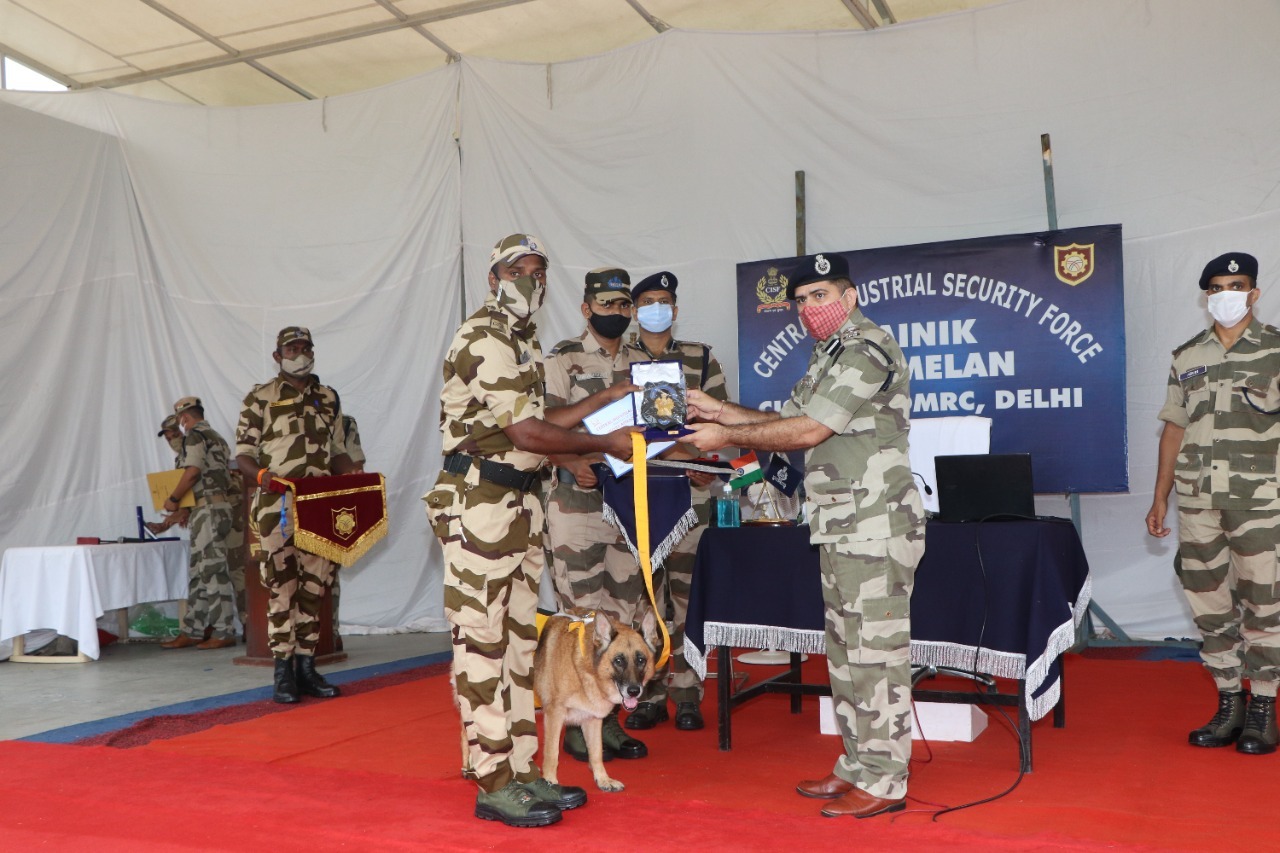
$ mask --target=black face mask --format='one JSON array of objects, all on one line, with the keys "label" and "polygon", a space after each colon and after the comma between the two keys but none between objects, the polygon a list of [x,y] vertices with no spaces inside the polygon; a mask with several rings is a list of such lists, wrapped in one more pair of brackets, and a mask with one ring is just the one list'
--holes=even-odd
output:
[{"label": "black face mask", "polygon": [[607,315],[594,313],[589,316],[590,327],[601,337],[612,340],[620,338],[629,326],[632,318],[623,314],[613,314]]}]

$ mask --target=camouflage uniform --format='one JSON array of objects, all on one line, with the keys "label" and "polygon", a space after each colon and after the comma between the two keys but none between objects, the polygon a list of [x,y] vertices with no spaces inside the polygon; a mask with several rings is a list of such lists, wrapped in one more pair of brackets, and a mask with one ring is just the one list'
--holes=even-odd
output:
[{"label": "camouflage uniform", "polygon": [[[684,633],[696,554],[701,537],[710,520],[712,501],[711,489],[691,483],[692,505],[698,516],[698,524],[672,550],[662,565],[654,567],[654,591],[660,617],[667,620],[673,650],[668,662],[646,686],[642,701],[662,705],[666,702],[670,683],[670,699],[676,703],[700,703],[704,686],[686,660],[683,647]],[[723,371],[708,345],[692,341],[672,340],[663,353],[650,354],[641,342],[638,333],[633,333],[624,348],[630,363],[658,360],[676,360],[681,362],[687,387],[700,389],[717,400],[728,401],[727,387]],[[637,625],[648,607],[646,603],[632,618],[631,624]],[[642,599],[645,594],[642,577],[639,581]]]},{"label": "camouflage uniform", "polygon": [[[291,478],[332,475],[332,460],[345,452],[345,435],[338,393],[311,376],[305,393],[299,391],[281,375],[254,388],[244,399],[237,432],[236,454],[249,456],[274,476]],[[276,660],[288,659],[296,652],[314,656],[320,633],[319,617],[324,595],[336,569],[333,562],[294,547],[291,518],[287,528],[281,528],[282,494],[259,489],[252,502],[252,518],[260,539],[258,557],[262,562],[262,579],[269,592],[267,613],[269,645]]]},{"label": "camouflage uniform", "polygon": [[229,471],[231,484],[228,497],[231,508],[231,530],[226,539],[227,555],[230,579],[234,594],[236,610],[242,627],[247,626],[248,622],[245,587],[245,569],[247,558],[245,531],[246,526],[245,493],[243,477],[238,468],[232,466]]},{"label": "camouflage uniform", "polygon": [[201,471],[192,488],[196,503],[190,514],[190,571],[188,600],[183,622],[183,633],[196,638],[201,637],[206,627],[212,627],[212,636],[217,639],[234,639],[235,598],[229,570],[227,541],[233,526],[230,494],[232,487],[229,468],[230,452],[225,440],[202,419],[191,427],[184,438],[179,468],[193,467]]},{"label": "camouflage uniform", "polygon": [[[537,639],[535,619],[539,585],[544,566],[542,535],[544,517],[539,484],[527,492],[481,479],[475,462],[463,474],[441,470],[434,487],[424,498],[428,519],[442,547],[445,562],[444,605],[453,640],[453,675],[468,748],[466,772],[487,792],[500,791],[510,782],[529,783],[541,778],[534,760],[538,745],[532,685],[532,668]],[[461,454],[510,466],[521,472],[536,472],[546,457],[516,449],[503,429],[530,418],[541,418],[545,410],[542,354],[532,322],[515,323],[490,293],[483,306],[461,325],[451,344],[443,366],[444,383],[441,398],[442,453]]]},{"label": "camouflage uniform", "polygon": [[[547,563],[561,608],[576,607],[605,610],[629,625],[639,602],[646,595],[643,579],[638,575],[636,562],[619,530],[602,518],[603,496],[600,488],[580,488],[567,468],[559,468],[546,502]],[[587,329],[580,336],[557,343],[545,362],[547,407],[572,405],[615,383],[629,381],[626,355],[620,346],[618,355],[610,356]]]},{"label": "camouflage uniform", "polygon": [[1178,502],[1179,549],[1174,565],[1203,639],[1201,655],[1220,692],[1242,691],[1242,678],[1249,680],[1252,694],[1275,697],[1280,670],[1280,599],[1277,595],[1277,550],[1280,546],[1280,491],[1277,487],[1277,460],[1280,455],[1280,416],[1258,412],[1245,398],[1245,389],[1255,406],[1269,412],[1280,409],[1280,330],[1253,319],[1231,349],[1226,351],[1211,327],[1174,350],[1165,403],[1158,418],[1185,429],[1173,476]]},{"label": "camouflage uniform", "polygon": [[[344,414],[342,418],[345,430],[346,440],[345,446],[347,454],[354,465],[362,469],[366,459],[363,452],[356,420],[351,416]],[[338,648],[341,652],[341,639],[338,635],[340,628],[339,612],[340,608],[341,589],[340,572],[335,571],[333,575],[330,590],[332,626]]]},{"label": "camouflage uniform", "polygon": [[829,672],[836,719],[846,748],[832,772],[876,798],[899,799],[905,795],[911,744],[910,599],[916,567],[924,552],[924,513],[908,462],[909,374],[904,357],[893,338],[855,309],[834,336],[816,345],[805,374],[780,412],[784,418],[804,415],[831,429],[835,434],[806,452],[806,507],[813,543],[820,546]]}]

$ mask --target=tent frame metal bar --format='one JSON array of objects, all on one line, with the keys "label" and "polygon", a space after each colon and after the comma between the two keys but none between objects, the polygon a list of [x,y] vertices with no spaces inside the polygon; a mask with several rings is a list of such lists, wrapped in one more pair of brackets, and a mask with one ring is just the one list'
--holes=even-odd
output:
[{"label": "tent frame metal bar", "polygon": [[71,82],[70,88],[113,88],[158,80],[174,76],[247,62],[307,49],[423,25],[527,3],[531,0],[472,0],[434,10],[405,16],[402,20],[398,19],[351,27],[316,36],[290,40],[243,51],[234,51],[228,55],[181,63],[148,71],[125,74],[89,83]]}]

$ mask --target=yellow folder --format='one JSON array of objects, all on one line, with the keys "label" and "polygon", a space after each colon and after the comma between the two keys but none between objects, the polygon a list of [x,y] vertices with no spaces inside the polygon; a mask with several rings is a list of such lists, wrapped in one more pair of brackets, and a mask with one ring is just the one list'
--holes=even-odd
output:
[{"label": "yellow folder", "polygon": [[[179,482],[185,469],[176,468],[169,470],[147,474],[148,483],[153,502],[154,508],[159,511],[163,511],[163,506],[165,502],[172,494]],[[188,490],[179,503],[179,507],[195,507],[194,490]]]}]

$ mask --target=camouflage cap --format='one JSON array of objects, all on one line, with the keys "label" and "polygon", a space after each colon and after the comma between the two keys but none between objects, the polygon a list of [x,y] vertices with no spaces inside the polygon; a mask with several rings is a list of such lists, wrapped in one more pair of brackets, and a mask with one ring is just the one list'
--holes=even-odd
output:
[{"label": "camouflage cap", "polygon": [[1209,262],[1203,270],[1199,280],[1199,286],[1201,290],[1207,290],[1211,278],[1223,275],[1244,275],[1253,278],[1256,285],[1258,269],[1258,261],[1254,256],[1241,252],[1222,254]]},{"label": "camouflage cap", "polygon": [[191,396],[180,398],[174,405],[174,412],[173,416],[176,421],[178,415],[189,409],[197,407],[203,408],[201,400],[197,397]]},{"label": "camouflage cap", "polygon": [[529,234],[518,233],[507,236],[494,245],[490,258],[490,268],[499,263],[510,264],[522,257],[532,254],[540,256],[549,263],[544,244],[539,238]]},{"label": "camouflage cap", "polygon": [[592,270],[585,275],[584,301],[588,301],[594,296],[598,302],[604,303],[622,295],[630,301],[630,276],[626,270],[615,267],[601,267]]},{"label": "camouflage cap", "polygon": [[179,423],[176,415],[171,414],[165,417],[161,424],[160,430],[157,434],[158,437],[163,437],[167,431],[179,431]]},{"label": "camouflage cap", "polygon": [[310,331],[307,327],[290,326],[283,329],[277,334],[277,350],[289,344],[300,341],[305,341],[308,343],[314,343]]},{"label": "camouflage cap", "polygon": [[798,258],[796,264],[787,274],[787,299],[794,300],[796,289],[807,284],[821,281],[850,280],[849,264],[841,254],[828,254],[820,253]]}]

